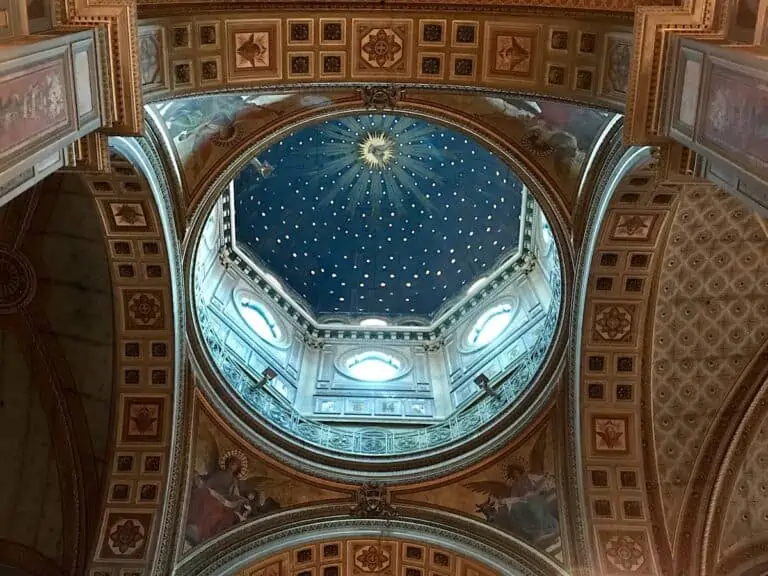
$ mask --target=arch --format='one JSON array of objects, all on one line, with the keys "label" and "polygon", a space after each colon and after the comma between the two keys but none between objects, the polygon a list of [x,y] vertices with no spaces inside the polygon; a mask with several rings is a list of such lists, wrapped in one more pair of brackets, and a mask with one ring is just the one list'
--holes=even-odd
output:
[{"label": "arch", "polygon": [[[740,451],[731,452],[734,456],[724,469],[724,456],[739,444],[741,435],[752,436],[761,425],[746,417],[756,409],[754,399],[765,376],[765,347],[768,342],[762,287],[768,279],[766,268],[767,240],[760,218],[738,200],[710,185],[684,186],[664,251],[655,315],[646,328],[649,333],[644,354],[648,358],[646,400],[642,416],[644,444],[649,462],[652,446],[657,466],[648,468],[647,483],[657,488],[648,491],[649,505],[659,513],[658,525],[665,525],[670,552],[659,559],[676,572],[707,573],[714,569],[713,549],[723,537],[723,545],[733,546],[732,536],[748,539],[753,535],[742,532],[741,512],[733,519],[730,507],[716,500],[717,484],[729,485]],[[726,534],[705,527],[715,516],[724,523]],[[738,417],[747,418],[748,423],[741,432],[737,427]],[[761,450],[755,448],[750,454],[761,458]],[[758,512],[758,503],[748,506]]]},{"label": "arch", "polygon": [[104,239],[109,255],[115,306],[114,313],[117,336],[115,340],[115,424],[99,531],[89,564],[92,572],[105,567],[120,566],[152,570],[157,574],[169,574],[167,538],[159,537],[175,527],[174,507],[163,505],[176,499],[180,476],[178,464],[183,441],[179,436],[184,398],[184,367],[182,363],[183,321],[183,295],[179,290],[179,243],[175,212],[162,168],[147,141],[117,137],[110,142],[112,170],[109,174],[92,173],[81,176],[82,182],[93,195],[101,216]]},{"label": "arch", "polygon": [[[734,414],[743,414],[750,395],[754,395],[755,375],[744,375],[743,385],[733,389],[731,380],[709,394],[709,400],[694,399],[698,418],[682,412],[693,408],[661,388],[676,386],[684,394],[685,378],[665,372],[665,366],[678,363],[668,358],[671,353],[680,361],[689,358],[688,348],[670,349],[671,321],[682,334],[687,327],[680,314],[695,317],[694,303],[720,298],[759,324],[754,307],[740,305],[740,298],[749,300],[744,290],[724,295],[720,281],[713,280],[712,293],[698,291],[696,281],[707,283],[718,274],[710,272],[705,280],[690,272],[683,281],[672,273],[680,266],[697,266],[717,256],[720,233],[729,246],[738,238],[751,242],[760,234],[752,218],[738,203],[711,185],[662,181],[653,164],[627,173],[609,199],[604,197],[602,214],[590,219],[601,226],[587,235],[581,261],[577,316],[585,322],[574,321],[572,379],[578,384],[570,390],[571,413],[579,428],[573,431],[570,444],[576,446],[582,462],[573,497],[583,493],[582,505],[589,507],[589,521],[582,515],[578,529],[593,538],[591,561],[597,563],[595,570],[647,570],[657,573],[706,573],[714,569],[711,551],[716,549],[717,528],[706,534],[701,509],[708,506],[710,521],[722,514],[724,502],[709,501],[716,479],[731,476],[718,468],[731,430],[735,428]],[[678,430],[682,453],[668,448],[669,434],[678,424],[688,426],[684,431]],[[754,266],[755,244],[744,251],[749,266]],[[752,348],[766,330],[757,328],[748,345]],[[734,371],[742,371],[745,359],[732,357]],[[726,267],[737,259],[719,258],[719,266]],[[682,471],[674,479],[669,472],[680,465]],[[688,373],[693,374],[696,364],[687,359]],[[619,559],[624,555],[632,558],[629,564]],[[672,405],[672,418],[665,414]],[[711,552],[707,565],[701,563]]]},{"label": "arch", "polygon": [[337,540],[346,538],[407,540],[440,547],[453,553],[462,555],[504,576],[565,576],[566,572],[546,556],[480,522],[458,517],[450,513],[408,505],[398,505],[399,515],[394,518],[348,518],[350,506],[329,504],[279,513],[261,521],[245,525],[200,548],[178,565],[176,575],[183,576],[232,575],[255,561],[291,548],[325,540]]},{"label": "arch", "polygon": [[[685,528],[691,532],[690,542],[701,542],[698,555],[693,555],[693,570],[697,564],[701,574],[734,574],[748,566],[757,564],[757,558],[768,557],[768,540],[764,534],[732,551],[722,551],[722,543],[730,501],[739,479],[739,473],[749,456],[749,449],[757,439],[758,434],[765,417],[765,408],[768,403],[768,344],[766,344],[744,373],[724,404],[702,451],[710,466],[699,465],[702,481],[697,492],[688,498],[685,517],[697,517],[689,511],[698,510],[706,503],[707,513],[703,520]],[[753,446],[759,451],[760,446]],[[760,503],[754,502],[755,508]]]},{"label": "arch", "polygon": [[600,171],[593,179],[593,194],[585,197],[589,202],[585,206],[584,230],[577,262],[574,287],[575,303],[572,313],[569,355],[567,402],[567,443],[566,458],[570,464],[567,469],[568,479],[566,485],[571,506],[571,532],[576,543],[574,562],[588,571],[594,571],[593,535],[589,525],[589,514],[585,509],[585,471],[583,465],[583,429],[581,409],[582,397],[582,379],[581,375],[583,324],[581,320],[585,315],[591,270],[601,230],[612,199],[617,188],[623,179],[634,170],[648,163],[651,157],[651,150],[647,147],[622,148],[616,141]]}]

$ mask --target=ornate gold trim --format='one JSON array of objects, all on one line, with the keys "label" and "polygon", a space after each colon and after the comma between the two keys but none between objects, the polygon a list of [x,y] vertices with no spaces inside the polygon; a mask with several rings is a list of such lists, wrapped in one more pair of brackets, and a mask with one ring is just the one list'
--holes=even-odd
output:
[{"label": "ornate gold trim", "polygon": [[657,144],[666,140],[660,136],[661,112],[661,98],[664,71],[666,65],[670,34],[675,33],[691,36],[706,36],[713,39],[722,38],[729,18],[729,12],[726,0],[685,0],[682,6],[639,6],[636,12],[633,43],[634,53],[630,74],[625,113],[625,145]]},{"label": "ornate gold trim", "polygon": [[105,119],[112,118],[112,124],[106,124],[102,131],[112,135],[141,135],[143,130],[143,100],[140,81],[137,45],[137,13],[135,0],[65,0],[56,6],[56,25],[61,26],[75,26],[102,27],[106,29],[105,39],[109,44],[102,54],[108,60],[101,66],[106,80],[112,89],[106,92],[105,107],[108,111],[105,115]]}]

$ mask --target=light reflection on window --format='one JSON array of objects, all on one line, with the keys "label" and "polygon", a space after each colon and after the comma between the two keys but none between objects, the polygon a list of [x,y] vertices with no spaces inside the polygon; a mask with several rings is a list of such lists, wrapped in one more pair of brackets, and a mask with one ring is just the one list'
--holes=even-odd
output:
[{"label": "light reflection on window", "polygon": [[397,376],[402,366],[400,361],[392,355],[377,351],[366,351],[349,358],[346,363],[346,367],[350,375],[357,379],[365,381],[382,382],[391,380]]},{"label": "light reflection on window", "polygon": [[550,226],[544,215],[543,211],[541,214],[542,234],[544,247],[547,252],[553,243],[553,237]]},{"label": "light reflection on window", "polygon": [[242,315],[252,330],[262,339],[270,343],[276,343],[280,341],[282,337],[282,331],[269,311],[261,304],[246,298],[242,300],[241,304],[242,308]]},{"label": "light reflection on window", "polygon": [[490,343],[502,334],[511,322],[514,316],[512,306],[508,304],[500,304],[489,309],[476,321],[468,336],[468,340],[469,344],[479,347],[485,346]]}]

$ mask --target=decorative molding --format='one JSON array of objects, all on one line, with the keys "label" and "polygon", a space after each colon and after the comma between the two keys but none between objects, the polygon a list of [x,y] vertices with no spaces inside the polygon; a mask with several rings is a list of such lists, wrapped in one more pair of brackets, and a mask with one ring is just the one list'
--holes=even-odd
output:
[{"label": "decorative molding", "polygon": [[110,108],[110,113],[107,117],[112,119],[112,124],[104,130],[112,134],[139,135],[143,130],[143,100],[139,69],[140,55],[138,49],[136,3],[132,0],[74,0],[70,2],[56,3],[55,21],[58,26],[88,26],[101,25],[105,27],[107,32],[103,38],[109,42],[106,64],[103,70],[106,74],[104,80],[112,90],[103,90],[106,100],[105,104]]},{"label": "decorative molding", "polygon": [[[189,326],[190,344],[201,375],[201,386],[219,414],[231,421],[237,432],[264,452],[303,472],[320,477],[355,483],[367,478],[375,479],[382,474],[398,483],[416,482],[442,475],[456,467],[447,454],[457,452],[466,453],[470,449],[462,443],[445,446],[440,452],[417,458],[400,456],[397,463],[378,459],[366,459],[362,465],[357,461],[353,467],[351,456],[316,449],[305,443],[298,443],[288,438],[274,426],[256,417],[212,366],[200,326],[195,323]],[[518,432],[551,400],[563,361],[560,351],[564,343],[560,341],[564,329],[561,325],[570,308],[570,245],[565,239],[565,210],[553,195],[544,193],[545,187],[528,167],[518,165],[518,173],[541,206],[551,224],[562,262],[563,301],[553,344],[543,359],[542,372],[537,384],[525,392],[516,404],[505,411],[471,440],[473,461],[478,461],[496,451]],[[260,136],[255,133],[227,163],[223,172],[219,172],[196,203],[191,220],[185,257],[185,268],[188,274],[187,295],[195,317],[199,312],[195,306],[191,274],[198,239],[210,211],[231,179],[250,157],[249,152]],[[456,112],[442,111],[441,122],[458,122],[464,118],[463,129],[488,145],[508,162],[516,162],[509,152],[509,144],[498,135],[491,136]],[[408,100],[412,114],[427,115],[436,112],[425,102]],[[296,125],[291,123],[268,127],[273,135]],[[309,113],[297,121],[305,121]],[[360,110],[358,103],[353,110]],[[340,109],[349,109],[347,104]]]},{"label": "decorative molding", "polygon": [[178,565],[175,572],[179,576],[232,575],[256,559],[265,558],[289,548],[326,540],[343,538],[400,539],[437,546],[472,559],[503,576],[566,576],[566,571],[544,555],[485,524],[449,513],[414,505],[399,505],[399,518],[338,518],[348,514],[348,507],[342,504],[310,505],[301,509],[282,512],[232,530],[210,543],[202,546]]},{"label": "decorative molding", "polygon": [[658,6],[642,5],[637,7],[634,26],[633,53],[626,98],[625,143],[629,145],[657,144],[663,143],[662,124],[665,112],[663,95],[665,70],[669,65],[667,54],[672,34],[723,39],[730,13],[724,0],[684,0],[680,6]]},{"label": "decorative molding", "polygon": [[404,89],[395,85],[387,86],[366,86],[356,89],[366,107],[371,108],[379,112],[389,109],[395,108],[405,93]]}]

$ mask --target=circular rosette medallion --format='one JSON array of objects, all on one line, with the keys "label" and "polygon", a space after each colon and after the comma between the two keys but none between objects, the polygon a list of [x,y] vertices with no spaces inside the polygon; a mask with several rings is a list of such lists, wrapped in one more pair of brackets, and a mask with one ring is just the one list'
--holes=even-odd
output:
[{"label": "circular rosette medallion", "polygon": [[4,247],[0,247],[0,314],[6,314],[13,313],[30,301],[34,294],[35,282],[33,270],[30,264],[22,254],[10,251]]}]

